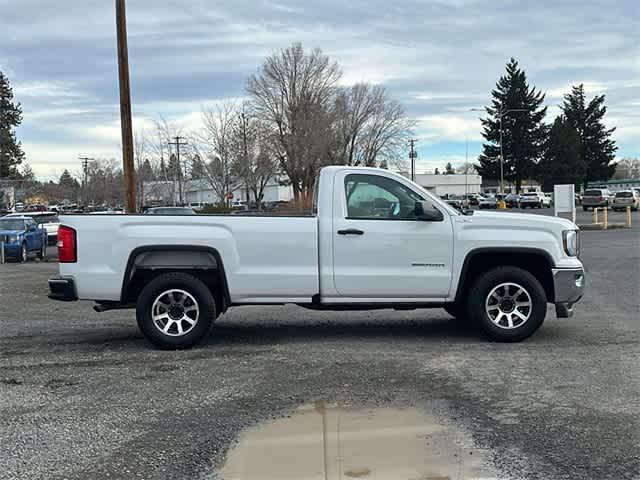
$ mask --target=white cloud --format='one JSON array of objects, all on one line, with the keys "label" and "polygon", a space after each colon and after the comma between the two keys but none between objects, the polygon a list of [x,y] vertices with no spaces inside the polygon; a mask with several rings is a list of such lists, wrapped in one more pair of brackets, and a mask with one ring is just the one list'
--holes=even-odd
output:
[{"label": "white cloud", "polygon": [[466,140],[481,140],[480,129],[480,121],[476,116],[482,112],[470,112],[464,116],[456,114],[440,114],[423,116],[418,118],[418,125],[417,130],[420,138],[431,143],[447,141],[452,141],[463,142]]}]

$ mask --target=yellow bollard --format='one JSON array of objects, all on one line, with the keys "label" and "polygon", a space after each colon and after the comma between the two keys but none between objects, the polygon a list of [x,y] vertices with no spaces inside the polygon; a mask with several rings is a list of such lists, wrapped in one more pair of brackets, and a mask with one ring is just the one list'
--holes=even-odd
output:
[{"label": "yellow bollard", "polygon": [[504,200],[500,200],[498,203],[498,208],[501,209],[506,209],[506,202]]},{"label": "yellow bollard", "polygon": [[632,207],[628,206],[626,208],[626,226],[627,228],[631,228],[632,221],[631,208]]},{"label": "yellow bollard", "polygon": [[594,224],[598,224],[598,209],[599,208],[595,207],[593,209],[593,222]]},{"label": "yellow bollard", "polygon": [[603,217],[604,227],[603,225],[604,230],[607,230],[608,228],[608,209],[609,208],[605,207],[603,209]]}]

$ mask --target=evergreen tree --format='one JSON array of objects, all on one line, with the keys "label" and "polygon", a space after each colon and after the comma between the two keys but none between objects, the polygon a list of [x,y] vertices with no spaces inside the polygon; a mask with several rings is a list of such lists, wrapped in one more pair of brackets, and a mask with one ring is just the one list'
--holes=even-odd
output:
[{"label": "evergreen tree", "polygon": [[145,159],[145,160],[141,166],[138,175],[141,181],[150,181],[154,180],[154,173],[150,163],[149,159]]},{"label": "evergreen tree", "polygon": [[161,159],[157,175],[159,176],[160,180],[165,181],[168,179],[168,175],[167,168],[163,157]]},{"label": "evergreen tree", "polygon": [[23,180],[27,182],[34,182],[36,181],[36,177],[31,167],[28,163],[25,163],[22,168],[20,175],[22,179]]},{"label": "evergreen tree", "polygon": [[583,181],[586,170],[586,166],[581,156],[581,146],[579,134],[565,116],[559,115],[550,130],[543,158],[538,165],[538,177],[545,191],[552,191],[555,184],[573,184],[579,186]]},{"label": "evergreen tree", "polygon": [[67,169],[65,169],[62,174],[59,180],[59,184],[62,191],[63,199],[75,199],[76,195],[80,188],[80,186],[76,179],[73,178]]},{"label": "evergreen tree", "polygon": [[445,167],[445,174],[449,175],[450,174],[455,174],[455,170],[453,168],[452,164],[449,162],[448,162]]},{"label": "evergreen tree", "polygon": [[172,180],[178,180],[182,178],[182,171],[179,163],[177,159],[176,155],[172,154],[169,160],[167,171],[168,178]]},{"label": "evergreen tree", "polygon": [[483,152],[479,158],[479,163],[476,167],[479,174],[486,178],[500,180],[500,133],[502,124],[503,179],[516,183],[516,192],[520,191],[522,180],[532,176],[535,172],[535,166],[542,156],[548,128],[543,122],[547,108],[542,106],[545,96],[541,91],[529,86],[525,72],[519,66],[517,61],[512,58],[506,66],[506,74],[500,77],[492,94],[491,106],[485,107],[488,117],[481,120],[483,127],[483,135],[487,142],[483,146]]},{"label": "evergreen tree", "polygon": [[603,123],[603,118],[606,112],[605,95],[595,96],[587,105],[583,83],[578,86],[574,86],[570,94],[565,95],[562,109],[567,119],[576,130],[580,138],[582,160],[587,168],[582,182],[585,188],[589,181],[609,180],[613,175],[616,167],[613,162],[617,148],[611,137],[616,128],[606,129]]},{"label": "evergreen tree", "polygon": [[65,188],[69,188],[73,187],[74,180],[73,178],[67,169],[65,169],[62,174],[59,180],[59,184],[63,187]]},{"label": "evergreen tree", "polygon": [[12,89],[7,79],[0,70],[0,178],[5,177],[16,176],[18,173],[17,167],[21,164],[24,158],[24,154],[21,143],[16,138],[14,129],[22,123],[22,111],[20,103],[14,102]]},{"label": "evergreen tree", "polygon": [[206,166],[202,160],[201,160],[200,156],[196,154],[193,159],[191,167],[191,179],[199,179],[206,178],[207,174],[206,173]]}]

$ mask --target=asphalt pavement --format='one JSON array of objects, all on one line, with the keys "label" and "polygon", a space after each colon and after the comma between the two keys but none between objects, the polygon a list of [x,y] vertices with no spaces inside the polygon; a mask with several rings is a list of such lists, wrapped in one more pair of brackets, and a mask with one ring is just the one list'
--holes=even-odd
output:
[{"label": "asphalt pavement", "polygon": [[628,230],[582,232],[583,259],[587,272],[586,294],[572,319],[555,319],[552,310],[539,333],[521,344],[493,344],[457,323],[442,310],[354,312],[312,312],[294,306],[234,308],[219,320],[206,341],[199,348],[184,352],[161,352],[150,349],[136,328],[133,311],[94,313],[89,302],[59,303],[46,299],[46,278],[57,270],[55,262],[0,265],[0,479],[153,478],[161,479],[215,478],[226,453],[246,428],[285,417],[299,407],[321,401],[345,409],[416,409],[452,424],[482,450],[500,479],[640,479],[640,229]]}]

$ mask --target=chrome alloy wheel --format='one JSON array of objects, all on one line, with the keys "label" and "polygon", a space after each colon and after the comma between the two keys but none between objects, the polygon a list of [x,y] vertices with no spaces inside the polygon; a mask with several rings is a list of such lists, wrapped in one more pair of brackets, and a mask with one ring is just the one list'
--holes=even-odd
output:
[{"label": "chrome alloy wheel", "polygon": [[532,312],[532,300],[530,295],[524,287],[515,283],[503,283],[492,289],[485,301],[485,307],[486,313],[493,324],[503,329],[511,329],[518,328],[525,324],[530,317]]},{"label": "chrome alloy wheel", "polygon": [[193,296],[184,290],[176,289],[172,289],[163,292],[156,298],[153,304],[151,313],[153,322],[156,328],[166,335],[176,337],[185,335],[191,331],[197,323],[199,316],[199,307],[197,302]]}]

